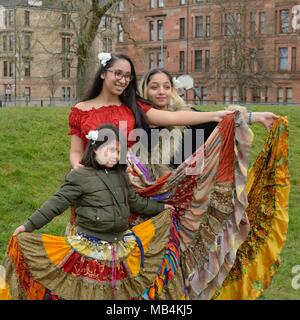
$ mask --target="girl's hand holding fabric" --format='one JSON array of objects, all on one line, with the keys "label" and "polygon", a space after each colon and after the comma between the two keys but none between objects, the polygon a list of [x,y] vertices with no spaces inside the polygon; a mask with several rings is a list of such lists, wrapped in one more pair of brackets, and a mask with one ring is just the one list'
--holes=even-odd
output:
[{"label": "girl's hand holding fabric", "polygon": [[272,127],[274,121],[280,117],[271,112],[253,112],[253,122],[258,122],[262,124],[267,130],[270,130]]},{"label": "girl's hand holding fabric", "polygon": [[228,115],[233,113],[235,111],[224,110],[226,111],[216,111],[215,114],[214,120],[215,122],[219,122],[223,120],[224,117]]},{"label": "girl's hand holding fabric", "polygon": [[19,234],[26,231],[25,227],[23,226],[25,225],[22,225],[17,228],[16,229],[13,234],[13,236],[17,236]]},{"label": "girl's hand holding fabric", "polygon": [[174,210],[176,209],[172,206],[167,204],[165,204],[164,208],[166,209],[170,209]]}]

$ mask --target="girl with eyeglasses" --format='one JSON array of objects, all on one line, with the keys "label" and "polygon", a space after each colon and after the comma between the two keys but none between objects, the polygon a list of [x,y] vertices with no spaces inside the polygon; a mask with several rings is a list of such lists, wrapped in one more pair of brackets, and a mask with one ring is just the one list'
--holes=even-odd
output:
[{"label": "girl with eyeglasses", "polygon": [[[171,112],[159,110],[150,106],[138,94],[136,74],[134,66],[130,58],[123,54],[106,54],[103,59],[90,89],[82,101],[75,105],[71,110],[69,119],[71,140],[70,157],[71,164],[73,168],[81,167],[80,163],[84,148],[87,142],[85,136],[89,130],[94,130],[100,123],[111,123],[119,127],[121,122],[126,123],[126,136],[128,136],[133,129],[138,128],[147,129],[149,125],[165,126],[178,125],[192,125],[212,121],[219,122],[227,115],[231,113],[230,111],[205,112],[196,115],[192,112],[188,111],[182,111],[175,114]],[[132,141],[128,141],[128,146],[134,145]]]}]

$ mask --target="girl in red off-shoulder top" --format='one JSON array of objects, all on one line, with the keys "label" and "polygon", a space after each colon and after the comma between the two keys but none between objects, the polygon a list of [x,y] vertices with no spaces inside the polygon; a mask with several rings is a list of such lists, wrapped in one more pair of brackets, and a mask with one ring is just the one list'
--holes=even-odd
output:
[{"label": "girl in red off-shoulder top", "polygon": [[[130,108],[124,104],[118,105],[112,105],[95,108],[95,107],[85,110],[76,106],[72,107],[69,117],[69,135],[75,135],[81,139],[85,148],[88,141],[86,137],[89,131],[95,129],[100,124],[105,123],[109,123],[119,127],[120,120],[126,122],[127,126],[127,136],[135,127],[135,120],[132,112]],[[148,105],[138,101],[137,106],[145,113],[152,108]],[[128,141],[128,146],[130,146],[135,142],[131,141]]]},{"label": "girl in red off-shoulder top", "polygon": [[[72,167],[76,168],[81,166],[80,162],[87,142],[85,136],[90,130],[93,130],[103,123],[110,123],[115,125],[120,128],[125,126],[124,130],[127,137],[133,129],[138,128],[146,129],[148,125],[162,126],[183,125],[193,125],[212,121],[219,122],[226,115],[232,111],[203,112],[198,114],[190,111],[185,111],[173,112],[163,111],[153,108],[138,96],[137,83],[136,75],[133,63],[129,57],[123,54],[105,54],[101,61],[101,65],[96,74],[95,79],[90,90],[80,103],[74,106],[71,110],[69,119],[71,140],[70,159]],[[128,146],[132,146],[134,141],[128,140]]]}]

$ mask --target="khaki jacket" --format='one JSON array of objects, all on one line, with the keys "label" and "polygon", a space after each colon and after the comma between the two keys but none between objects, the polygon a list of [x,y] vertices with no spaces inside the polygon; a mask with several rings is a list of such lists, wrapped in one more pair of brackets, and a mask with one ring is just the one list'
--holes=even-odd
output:
[{"label": "khaki jacket", "polygon": [[31,232],[36,229],[40,229],[51,221],[55,217],[64,212],[68,207],[73,206],[75,207],[77,230],[91,236],[110,242],[115,242],[122,239],[123,232],[129,228],[128,217],[130,213],[134,213],[150,215],[156,214],[164,210],[164,204],[145,198],[138,196],[130,184],[126,174],[121,175],[119,171],[110,169],[104,170],[98,170],[91,168],[80,168],[69,173],[59,191],[46,202],[30,217],[25,225],[26,231]]}]

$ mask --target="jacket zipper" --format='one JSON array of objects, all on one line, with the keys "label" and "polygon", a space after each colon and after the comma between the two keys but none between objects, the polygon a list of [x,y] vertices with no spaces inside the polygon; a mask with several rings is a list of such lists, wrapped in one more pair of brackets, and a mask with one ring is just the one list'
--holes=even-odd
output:
[{"label": "jacket zipper", "polygon": [[[116,213],[114,209],[113,213],[114,211],[114,222],[116,225]],[[106,174],[109,175],[109,174],[106,168],[104,169]]]}]

